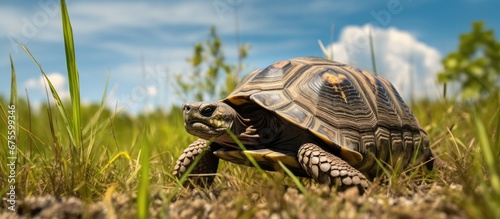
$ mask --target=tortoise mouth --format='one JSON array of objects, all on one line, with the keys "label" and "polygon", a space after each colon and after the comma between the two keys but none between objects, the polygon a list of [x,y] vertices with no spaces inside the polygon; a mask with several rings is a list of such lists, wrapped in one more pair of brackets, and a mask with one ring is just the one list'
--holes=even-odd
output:
[{"label": "tortoise mouth", "polygon": [[190,133],[199,137],[205,137],[209,136],[212,137],[216,137],[221,135],[225,132],[227,128],[221,127],[216,127],[208,123],[201,121],[192,121],[188,122],[185,122],[185,129]]}]

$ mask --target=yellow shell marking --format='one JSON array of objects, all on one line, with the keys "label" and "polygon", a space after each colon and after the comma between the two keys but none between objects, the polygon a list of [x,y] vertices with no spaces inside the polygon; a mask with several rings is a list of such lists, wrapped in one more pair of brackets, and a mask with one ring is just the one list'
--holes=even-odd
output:
[{"label": "yellow shell marking", "polygon": [[291,62],[289,61],[282,61],[275,63],[271,66],[273,66],[273,68],[278,68],[276,69],[281,68],[282,68],[289,64]]},{"label": "yellow shell marking", "polygon": [[326,73],[322,75],[323,82],[324,81],[325,81],[331,84],[332,84],[332,86],[335,91],[336,92],[340,92],[341,95],[345,102],[346,103],[347,103],[347,99],[345,93],[342,91],[340,86],[338,85],[341,83],[346,80],[347,80],[347,77],[344,75],[340,75],[336,76],[332,74]]}]

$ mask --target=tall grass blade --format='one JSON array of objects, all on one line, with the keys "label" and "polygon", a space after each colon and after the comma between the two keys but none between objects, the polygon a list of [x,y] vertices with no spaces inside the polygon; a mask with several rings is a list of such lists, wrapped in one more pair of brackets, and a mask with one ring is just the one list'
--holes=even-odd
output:
[{"label": "tall grass blade", "polygon": [[[494,143],[495,147],[495,157],[496,155],[499,159],[500,157],[500,110],[499,108],[496,112],[496,114],[497,120],[495,134],[496,132],[496,138]],[[496,99],[497,103],[500,103],[500,89],[496,94]]]},{"label": "tall grass blade", "polygon": [[444,83],[443,86],[443,99],[446,99],[447,93],[447,83]]},{"label": "tall grass blade", "polygon": [[[13,60],[11,55],[9,55],[11,68],[11,79],[10,104],[11,105],[17,106],[17,101],[18,97],[17,92],[17,86],[16,71],[14,65]],[[16,130],[18,130],[17,128]]]},{"label": "tall grass blade", "polygon": [[[180,189],[188,179],[191,173],[198,164],[202,157],[203,157],[204,153],[207,153],[206,149],[193,160],[192,164],[190,164],[188,168],[184,174],[175,182],[177,182],[177,186],[176,186],[174,191],[178,191],[178,189]],[[211,141],[207,144],[210,145]]]},{"label": "tall grass blade", "polygon": [[122,151],[120,152],[111,158],[105,166],[99,171],[101,175],[102,174],[103,174],[106,169],[116,160],[120,157],[124,157],[129,161],[133,160],[132,159],[128,153],[124,151]]},{"label": "tall grass blade", "polygon": [[141,166],[139,182],[139,187],[137,197],[138,197],[137,202],[137,214],[138,218],[148,218],[149,209],[150,189],[150,166],[149,162],[151,151],[149,141],[149,128],[146,128],[143,141],[141,150],[140,165]]},{"label": "tall grass blade", "polygon": [[106,101],[108,88],[110,75],[110,71],[108,69],[108,74],[107,74],[105,86],[103,95],[101,101],[101,107],[103,107]]},{"label": "tall grass blade", "polygon": [[[73,119],[73,125],[72,129],[75,142],[75,147],[83,151],[82,144],[82,128],[81,123],[80,100],[80,95],[79,76],[77,68],[73,38],[72,28],[66,5],[65,0],[61,0],[61,6],[62,22],[64,39],[65,51],[67,66],[69,86],[70,96],[71,96]],[[80,153],[82,157],[84,153]],[[81,157],[80,161],[84,161]]]},{"label": "tall grass blade", "polygon": [[280,161],[278,161],[278,163],[280,166],[285,172],[293,181],[296,186],[297,186],[298,190],[304,194],[307,194],[307,192],[304,187],[300,181],[297,176],[296,176]]},{"label": "tall grass blade", "polygon": [[[176,184],[174,188],[171,190],[169,192],[165,199],[166,201],[166,206],[170,205],[169,204],[180,189],[184,187],[185,183],[193,170],[196,167],[203,156],[207,151],[208,150],[204,150],[203,152],[196,157],[179,179],[175,177],[173,177]],[[212,144],[208,141],[208,145]]]},{"label": "tall grass blade", "polygon": [[58,93],[41,66],[38,62],[34,57],[26,46],[21,44],[21,47],[28,55],[37,66],[41,72],[42,75],[48,85],[55,102],[58,109],[64,122],[69,136],[72,143],[75,142],[75,138],[74,138],[72,129],[73,125],[73,123],[64,106],[60,98]]},{"label": "tall grass blade", "polygon": [[497,169],[497,164],[495,160],[494,155],[493,149],[488,138],[487,132],[481,119],[476,115],[476,118],[474,120],[481,150],[482,156],[486,164],[486,168],[487,168],[490,175],[490,181],[494,194],[499,195],[500,197],[500,178],[499,173]]},{"label": "tall grass blade", "polygon": [[32,132],[33,134],[32,123],[32,118],[31,105],[29,96],[28,91],[29,90],[25,89],[26,95],[27,106],[28,114],[28,132],[30,136],[28,140],[29,150],[28,149],[29,155],[30,156],[31,156],[33,151],[33,137]]},{"label": "tall grass blade", "polygon": [[375,56],[374,51],[374,47],[372,33],[372,29],[370,26],[369,35],[369,39],[370,49],[372,65],[373,72],[376,76],[378,74],[377,72]]},{"label": "tall grass blade", "polygon": [[247,158],[252,164],[264,177],[265,178],[267,178],[267,175],[265,171],[261,168],[253,157],[246,153],[244,153],[244,151],[248,150],[246,148],[232,132],[228,129],[226,131],[230,136],[237,144],[240,148],[242,151],[243,149],[243,153]]},{"label": "tall grass blade", "polygon": [[[17,86],[16,71],[14,65],[13,60],[11,55],[9,55],[11,68],[11,88],[10,103],[8,107],[8,118],[9,118],[7,123],[9,136],[8,137],[8,142],[9,148],[13,145],[17,147],[18,142],[19,126],[18,110],[19,111],[17,104],[18,97],[17,92]],[[15,155],[19,152],[16,151],[15,154],[8,153],[9,158],[10,157],[15,157],[17,163],[17,155]],[[14,133],[11,133],[12,130],[14,130]],[[11,139],[12,135],[15,138]],[[13,144],[10,144],[12,140]]]},{"label": "tall grass blade", "polygon": [[[197,165],[203,156],[207,151],[205,150],[194,159],[187,169],[179,179],[178,179],[174,177],[175,183],[176,181],[176,186],[172,189],[166,197],[166,205],[168,206],[172,199],[183,186],[188,179],[189,176],[194,169]],[[212,142],[208,142],[208,145],[212,144],[210,143]]]},{"label": "tall grass blade", "polygon": [[298,190],[305,196],[308,201],[313,207],[317,212],[321,212],[321,208],[318,206],[320,206],[317,201],[305,188],[300,181],[298,177],[293,174],[281,161],[277,161],[280,166],[285,172],[292,180],[297,187]]},{"label": "tall grass blade", "polygon": [[319,46],[323,53],[326,59],[329,60],[333,61],[334,59],[333,43],[334,31],[334,24],[331,25],[330,40],[330,45],[332,45],[330,51],[325,47],[321,40],[318,39],[318,42]]},{"label": "tall grass blade", "polygon": [[333,56],[330,56],[330,54],[327,49],[324,45],[320,39],[318,39],[318,44],[323,53],[323,54],[327,60],[333,60]]},{"label": "tall grass blade", "polygon": [[[82,141],[85,145],[86,149],[87,149],[86,158],[91,159],[92,157],[88,154],[93,151],[91,150],[96,143],[97,139],[102,139],[102,136],[105,132],[106,128],[108,128],[112,120],[105,120],[105,122],[101,120],[101,115],[106,109],[106,101],[109,78],[110,73],[108,72],[106,82],[103,95],[101,99],[100,107],[98,109],[87,124],[86,124],[82,130],[82,137],[83,137]],[[86,159],[86,162],[90,162],[90,161]]]}]

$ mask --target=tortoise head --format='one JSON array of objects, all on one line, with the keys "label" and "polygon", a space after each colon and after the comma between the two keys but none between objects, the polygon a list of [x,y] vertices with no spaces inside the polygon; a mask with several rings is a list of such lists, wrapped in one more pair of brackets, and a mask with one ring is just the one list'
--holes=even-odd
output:
[{"label": "tortoise head", "polygon": [[184,104],[183,109],[184,121],[184,125],[187,132],[198,137],[209,140],[220,136],[226,133],[227,129],[231,128],[233,122],[238,115],[235,110],[228,105],[224,103],[220,102],[192,102]]},{"label": "tortoise head", "polygon": [[[238,148],[238,145],[228,133],[228,129],[236,136],[241,143],[248,145],[256,144],[260,137],[256,132],[257,132],[254,126],[250,125],[251,120],[247,118],[243,118],[233,107],[223,102],[193,102],[184,104],[183,109],[184,121],[184,125],[187,132],[200,138],[213,141],[217,143]],[[259,121],[259,117],[254,115],[254,116]]]}]

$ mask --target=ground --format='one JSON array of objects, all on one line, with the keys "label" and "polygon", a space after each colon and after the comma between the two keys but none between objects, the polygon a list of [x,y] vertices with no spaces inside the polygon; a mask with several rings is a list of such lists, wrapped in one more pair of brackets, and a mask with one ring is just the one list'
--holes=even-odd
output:
[{"label": "ground", "polygon": [[[365,195],[359,195],[357,189],[352,189],[342,192],[338,192],[333,189],[309,181],[306,185],[307,194],[303,194],[295,187],[286,183],[279,185],[274,184],[250,185],[259,187],[245,189],[240,186],[231,187],[229,182],[223,188],[220,184],[210,188],[182,189],[176,192],[172,199],[168,203],[166,196],[172,192],[169,188],[156,192],[151,198],[149,213],[151,218],[468,218],[465,210],[452,200],[450,193],[460,193],[462,188],[454,184],[446,186],[435,183],[429,184],[423,183],[415,184],[395,192],[394,188],[390,183],[382,185],[374,182]],[[19,201],[15,212],[2,210],[0,218],[134,218],[136,214],[135,201],[135,195],[128,195],[121,193],[115,193],[110,200],[104,200],[87,203],[75,197],[56,198],[52,196],[29,197]],[[4,199],[2,203],[3,210],[6,203]]]}]

